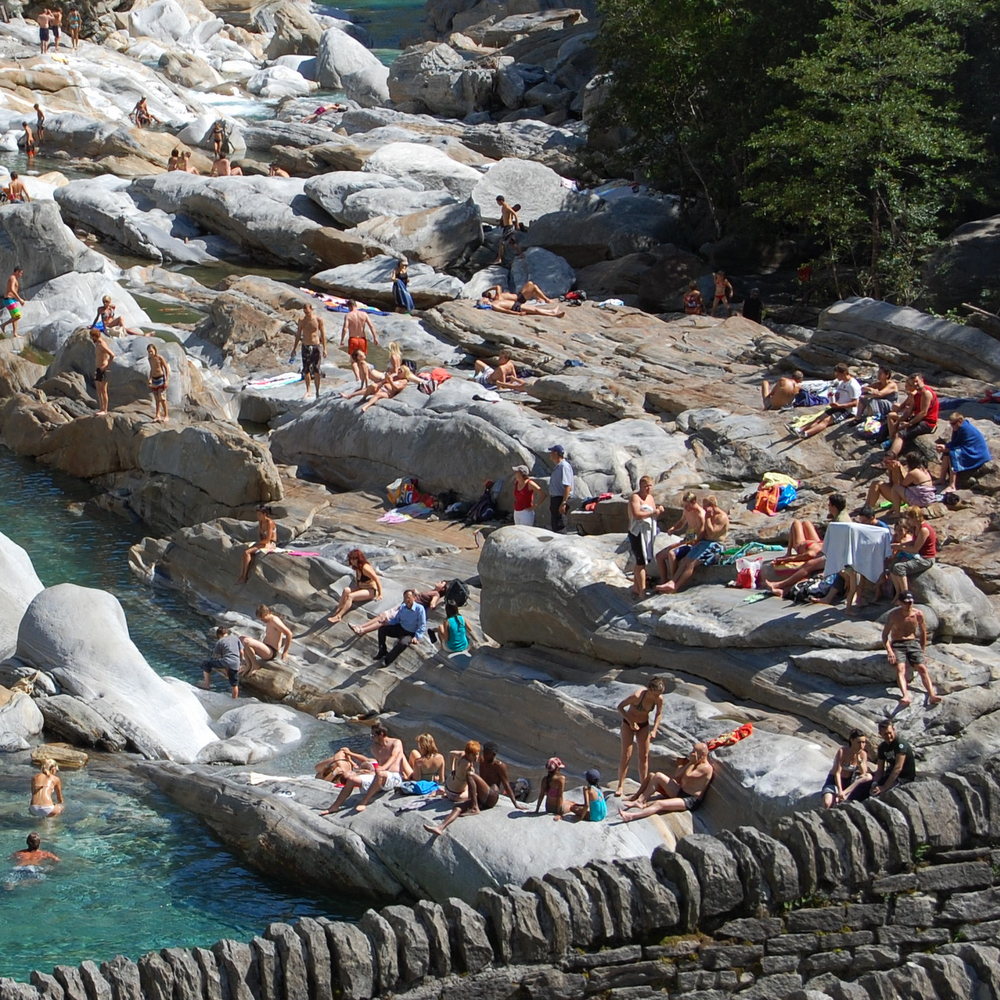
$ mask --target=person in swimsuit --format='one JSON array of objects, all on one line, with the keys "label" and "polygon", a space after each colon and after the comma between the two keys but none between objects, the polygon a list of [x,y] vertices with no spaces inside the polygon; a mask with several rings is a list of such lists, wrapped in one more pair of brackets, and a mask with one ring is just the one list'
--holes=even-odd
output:
[{"label": "person in swimsuit", "polygon": [[360,803],[355,807],[358,812],[363,812],[375,796],[382,791],[392,791],[400,787],[403,781],[411,775],[412,770],[405,756],[401,740],[390,737],[384,726],[377,724],[371,728],[372,750],[371,757],[374,761],[374,770],[357,769],[347,776],[340,794],[330,807],[318,814],[322,816],[337,813],[355,789],[363,789],[366,793]]},{"label": "person in swimsuit", "polygon": [[223,144],[226,137],[225,132],[225,124],[220,118],[213,124],[211,132],[213,144],[213,152],[216,159],[222,158],[223,154]]},{"label": "person in swimsuit", "polygon": [[698,288],[697,282],[690,281],[687,292],[683,295],[683,305],[685,314],[690,315],[700,315],[704,313],[704,302],[702,294]]},{"label": "person in swimsuit", "polygon": [[51,19],[50,25],[53,39],[53,48],[58,51],[60,43],[62,20],[63,15],[61,10],[57,8],[50,11]]},{"label": "person in swimsuit", "polygon": [[178,169],[191,174],[200,174],[199,170],[191,163],[191,158],[192,154],[190,150],[185,150],[182,155],[182,163]]},{"label": "person in swimsuit", "polygon": [[348,748],[342,747],[331,756],[317,763],[314,769],[316,778],[335,784],[343,784],[348,776],[358,767],[364,767],[375,762],[372,759],[360,754],[355,753]]},{"label": "person in swimsuit", "polygon": [[33,107],[36,113],[36,119],[35,136],[39,144],[45,139],[45,115],[43,110],[37,102]]},{"label": "person in swimsuit", "polygon": [[585,772],[584,777],[586,783],[583,790],[583,802],[579,804],[574,803],[561,815],[554,817],[558,821],[569,815],[574,816],[578,821],[601,822],[607,817],[607,806],[604,794],[600,787],[601,775],[598,769],[590,769]]},{"label": "person in swimsuit", "polygon": [[635,795],[626,800],[624,809],[618,809],[622,822],[629,822],[664,813],[675,812],[693,812],[700,808],[714,774],[714,767],[708,760],[708,748],[706,743],[695,743],[688,757],[680,759],[672,777],[661,772],[650,773]]},{"label": "person in swimsuit", "polygon": [[495,200],[500,210],[500,218],[501,236],[497,250],[497,259],[493,262],[493,266],[502,264],[505,251],[508,246],[514,247],[517,256],[522,256],[523,252],[520,247],[517,238],[517,234],[519,222],[516,209],[507,203],[504,195],[498,195]]},{"label": "person in swimsuit", "polygon": [[445,784],[445,759],[438,749],[432,734],[424,733],[417,736],[417,748],[410,752],[408,759],[412,772],[413,780],[437,782],[440,786]]},{"label": "person in swimsuit", "polygon": [[723,544],[729,529],[729,515],[719,507],[717,499],[714,495],[708,495],[703,499],[704,525],[700,538],[685,550],[682,548],[675,551],[675,570],[671,579],[656,587],[657,593],[677,593],[688,584],[699,565],[708,566],[716,562],[723,551]]},{"label": "person in swimsuit", "polygon": [[80,33],[82,25],[82,21],[80,11],[76,6],[70,8],[67,15],[67,28],[70,34],[72,48],[75,52],[79,48]]},{"label": "person in swimsuit", "polygon": [[711,315],[716,316],[717,309],[721,306],[725,307],[727,317],[732,314],[730,305],[734,290],[732,285],[727,278],[724,271],[715,271],[713,278],[714,282],[714,288],[713,301]]},{"label": "person in swimsuit", "polygon": [[268,176],[286,178],[290,178],[290,175],[288,171],[280,167],[276,162],[272,162],[269,166]]},{"label": "person in swimsuit", "polygon": [[848,745],[839,748],[835,756],[832,768],[822,788],[823,806],[829,808],[836,804],[866,797],[872,777],[867,749],[867,737],[859,730],[855,729],[850,734]]},{"label": "person in swimsuit", "polygon": [[[457,804],[443,822],[439,825],[424,824],[424,829],[436,836],[441,836],[450,825],[461,816],[471,816],[495,807],[499,800],[500,790],[496,783],[491,784],[489,778],[475,772],[475,765],[481,753],[485,753],[487,748],[481,748],[477,741],[469,741],[463,751],[452,751],[453,761],[452,776],[450,781],[446,783],[446,796],[455,801],[464,781],[465,799]],[[509,793],[513,802],[517,806],[512,789]]]},{"label": "person in swimsuit", "polygon": [[154,422],[166,422],[169,418],[168,410],[167,393],[170,370],[167,360],[159,354],[156,346],[151,344],[147,346],[147,356],[150,369],[149,373],[148,386],[152,392],[154,404]]},{"label": "person in swimsuit", "polygon": [[768,380],[763,380],[761,386],[761,393],[764,410],[779,410],[792,405],[801,388],[801,384],[804,379],[804,375],[800,370],[796,370],[792,375],[779,377],[773,386]]},{"label": "person in swimsuit", "polygon": [[316,398],[319,399],[321,375],[320,366],[322,358],[327,358],[327,342],[325,324],[322,318],[316,315],[312,303],[304,303],[303,308],[303,315],[297,324],[289,362],[294,358],[296,347],[301,343],[302,376],[305,386],[304,398],[308,397],[311,380],[315,385]]},{"label": "person in swimsuit", "polygon": [[937,693],[925,661],[925,651],[927,643],[927,632],[926,621],[922,611],[914,607],[914,595],[907,590],[899,596],[899,605],[889,612],[882,633],[882,641],[886,651],[889,665],[895,668],[897,681],[901,694],[899,704],[901,708],[908,707],[912,701],[907,683],[915,670],[921,679],[925,689],[927,704],[934,706],[943,700]]},{"label": "person in swimsuit", "polygon": [[[16,265],[7,280],[4,295],[3,305],[8,311],[8,318],[0,322],[0,332],[1,334],[9,322],[11,326],[11,337],[17,337],[17,325],[21,317],[21,306],[25,304],[25,300],[20,293],[20,281],[23,275],[23,269],[20,265]],[[12,174],[12,187],[17,174]]]},{"label": "person in swimsuit", "polygon": [[95,392],[98,405],[98,415],[107,414],[110,410],[107,374],[109,366],[115,355],[99,329],[92,328],[89,333],[95,349]]},{"label": "person in swimsuit", "polygon": [[232,170],[230,161],[227,156],[219,156],[214,160],[212,168],[210,172],[210,176],[215,177],[220,177],[231,176]]},{"label": "person in swimsuit", "polygon": [[9,185],[4,189],[8,202],[12,204],[31,202],[31,198],[23,182],[19,177],[18,172],[11,172]]},{"label": "person in swimsuit", "polygon": [[359,378],[359,389],[354,395],[363,395],[378,382],[384,378],[384,373],[379,371],[369,362],[363,350],[357,350],[351,354],[352,369]]},{"label": "person in swimsuit", "polygon": [[[344,348],[346,338],[347,342],[346,351],[352,358],[356,351],[361,351],[367,356],[368,340],[367,333],[371,332],[372,341],[375,345],[379,344],[377,332],[368,313],[360,310],[355,300],[348,300],[347,304],[349,310],[344,319],[341,332],[340,347]],[[361,373],[352,361],[352,370],[358,381],[362,382]]]},{"label": "person in swimsuit", "polygon": [[678,551],[683,547],[688,547],[683,554],[702,537],[705,525],[705,511],[698,501],[695,491],[686,491],[682,498],[682,512],[676,523],[668,530],[668,534],[676,534],[683,530],[682,540],[672,544],[656,553],[655,560],[661,585],[667,583],[672,579],[676,569]]},{"label": "person in swimsuit", "polygon": [[516,390],[524,388],[526,382],[517,376],[517,372],[509,351],[504,350],[499,353],[496,367],[492,367],[480,359],[475,360],[473,380],[485,388],[500,390]]},{"label": "person in swimsuit", "polygon": [[371,600],[382,600],[382,586],[377,572],[362,550],[355,548],[348,553],[347,562],[354,573],[354,586],[347,586],[341,593],[339,602],[335,610],[327,619],[330,624],[338,624],[354,604]]},{"label": "person in swimsuit", "polygon": [[11,857],[15,867],[35,866],[47,861],[60,863],[60,858],[51,852],[41,849],[41,839],[37,833],[33,832],[26,837],[26,848],[14,852]]},{"label": "person in swimsuit", "polygon": [[664,508],[656,503],[652,496],[653,480],[648,475],[640,478],[638,490],[631,496],[629,506],[630,523],[628,538],[635,564],[633,574],[632,596],[640,599],[644,598],[647,584],[646,564],[654,559],[653,544],[659,529],[657,519],[664,513]]},{"label": "person in swimsuit", "polygon": [[50,28],[52,16],[49,10],[45,8],[35,16],[38,27],[40,47],[40,54],[46,54],[49,47]]},{"label": "person in swimsuit", "polygon": [[259,505],[256,512],[258,524],[258,540],[243,551],[241,572],[237,580],[238,586],[247,583],[252,562],[259,554],[273,551],[277,545],[277,538],[276,523],[272,516],[272,509],[266,505]]},{"label": "person in swimsuit", "polygon": [[167,171],[170,172],[181,170],[183,169],[182,162],[182,158],[180,152],[177,148],[173,148],[167,162]]},{"label": "person in swimsuit", "polygon": [[24,147],[26,155],[30,158],[35,156],[37,151],[35,137],[33,131],[28,123],[25,121],[21,123],[24,133]]},{"label": "person in swimsuit", "polygon": [[559,772],[566,767],[559,757],[550,757],[546,765],[546,773],[540,781],[538,798],[536,802],[535,815],[539,813],[541,805],[544,799],[546,813],[554,815],[557,819],[561,817],[564,810],[563,798],[565,787],[565,776]]},{"label": "person in swimsuit", "polygon": [[31,797],[29,807],[29,814],[34,817],[42,818],[57,816],[63,812],[64,804],[61,781],[58,775],[58,764],[54,760],[47,758],[40,764],[40,773],[33,775],[31,783]]},{"label": "person in swimsuit", "polygon": [[[621,753],[616,796],[622,797],[624,788],[624,782],[629,769],[634,747],[638,749],[638,770],[640,783],[647,778],[650,745],[657,735],[664,707],[663,694],[666,686],[663,678],[653,677],[645,688],[635,690],[618,705],[617,710],[621,716]],[[655,711],[652,728],[648,716]]]},{"label": "person in swimsuit", "polygon": [[534,281],[527,280],[521,287],[518,293],[507,292],[498,283],[489,287],[482,293],[480,301],[483,305],[492,305],[497,303],[509,306],[515,304],[520,296],[522,302],[527,302],[533,304],[549,304],[553,302]]},{"label": "person in swimsuit", "polygon": [[892,502],[892,507],[884,513],[895,516],[900,513],[904,504],[913,507],[926,507],[933,503],[936,492],[931,473],[927,470],[926,460],[918,453],[898,456],[887,455],[884,459],[884,466],[888,472],[888,482],[873,482],[869,488],[865,505],[873,507],[883,498]]},{"label": "person in swimsuit", "polygon": [[149,111],[146,97],[142,96],[137,102],[129,116],[138,127],[144,127],[154,122],[159,123],[160,120]]},{"label": "person in swimsuit", "polygon": [[139,336],[146,335],[140,330],[128,328],[123,317],[116,315],[117,306],[113,303],[110,295],[104,295],[91,326],[105,332],[110,336],[116,336],[115,331],[121,331],[128,335]]},{"label": "person in swimsuit", "polygon": [[265,624],[265,632],[262,640],[243,635],[240,640],[243,648],[243,655],[246,662],[245,677],[250,677],[259,667],[261,663],[274,661],[280,659],[286,662],[293,637],[293,633],[283,621],[266,605],[259,605],[256,610],[256,617]]},{"label": "person in swimsuit", "polygon": [[528,302],[527,298],[522,293],[518,293],[513,302],[509,304],[497,301],[491,304],[491,309],[497,312],[516,315],[561,317],[565,316],[565,310],[557,305],[546,306]]}]

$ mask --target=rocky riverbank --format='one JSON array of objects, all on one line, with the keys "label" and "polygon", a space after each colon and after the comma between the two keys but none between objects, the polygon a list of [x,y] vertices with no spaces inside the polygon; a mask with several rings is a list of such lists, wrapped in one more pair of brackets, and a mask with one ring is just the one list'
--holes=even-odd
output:
[{"label": "rocky riverbank", "polygon": [[[990,333],[862,298],[833,304],[807,325],[678,314],[689,281],[711,290],[710,270],[673,197],[611,180],[586,188],[578,168],[600,82],[592,56],[593,10],[548,9],[503,17],[481,8],[428,10],[435,37],[409,48],[387,69],[366,49],[364,31],[290,1],[259,6],[159,0],[103,10],[80,54],[37,55],[29,24],[0,25],[0,128],[19,122],[39,99],[47,110],[43,155],[87,177],[48,174],[29,183],[34,201],[0,210],[0,273],[23,265],[24,314],[16,338],[0,343],[0,441],[14,452],[95,482],[106,505],[149,526],[130,563],[150,585],[176,587],[215,618],[252,631],[255,606],[270,604],[295,630],[289,662],[261,669],[245,686],[266,701],[222,713],[182,684],[157,680],[132,645],[114,600],[63,586],[42,590],[24,553],[3,549],[10,596],[0,614],[7,682],[35,675],[34,698],[18,693],[0,708],[5,746],[36,738],[42,727],[84,744],[133,749],[152,760],[150,777],[255,864],[281,877],[329,867],[330,879],[358,894],[472,898],[478,888],[539,875],[561,858],[635,856],[692,831],[691,820],[590,828],[496,814],[452,828],[445,846],[429,848],[416,812],[395,816],[396,800],[332,821],[317,818],[327,788],[291,777],[253,784],[239,767],[281,751],[307,723],[299,713],[380,716],[408,743],[429,729],[443,748],[494,738],[514,773],[536,776],[554,752],[577,774],[597,765],[612,782],[618,759],[618,701],[656,673],[669,679],[664,724],[653,747],[653,766],[748,721],[754,737],[716,753],[718,776],[693,828],[720,831],[746,822],[768,829],[802,803],[814,804],[837,742],[898,708],[880,640],[885,604],[848,619],[837,607],[749,603],[721,567],[680,595],[628,598],[625,498],[648,473],[671,525],[686,488],[714,489],[732,518],[731,543],[784,541],[791,517],[821,519],[827,495],[841,491],[859,505],[881,454],[844,424],[806,442],[787,433],[788,414],[761,411],[759,383],[764,373],[797,369],[821,379],[841,360],[867,375],[880,363],[925,374],[943,395],[981,401],[1000,375],[1000,354]],[[939,564],[912,583],[932,636],[931,659],[944,704],[896,713],[924,771],[945,771],[992,754],[1000,713],[994,468],[937,521]],[[324,621],[350,577],[346,553],[361,546],[382,575],[386,596],[349,620],[394,607],[404,588],[459,577],[472,587],[467,619],[483,640],[470,658],[437,659],[424,647],[375,670],[372,642]],[[500,511],[510,511],[510,467],[523,464],[546,486],[554,442],[564,445],[576,471],[578,498],[612,496],[570,517],[580,535],[553,535],[544,502],[534,528],[440,520],[383,521],[388,483],[413,476],[425,492],[473,501],[493,479]],[[394,340],[415,367],[449,375],[431,394],[412,388],[364,413],[341,393],[357,384],[339,344],[343,313],[313,297],[317,291],[366,301],[383,347]],[[111,294],[128,326],[149,334],[171,367],[169,424],[151,422],[145,335],[113,338],[109,414],[96,414],[89,325],[103,294]],[[287,354],[305,302],[316,303],[330,339],[319,400],[305,399]],[[554,299],[575,288],[589,297],[560,316],[497,313],[476,301],[490,283],[518,289],[529,279]],[[206,171],[221,98],[255,112],[222,115],[242,177],[164,171],[174,147]],[[802,481],[796,507],[772,520],[747,508],[761,476],[775,470]],[[471,380],[472,364],[504,349],[530,374],[523,391],[496,393]],[[243,549],[254,539],[253,507],[272,505],[280,550],[258,559],[248,585],[236,587]],[[521,204],[520,247],[500,267],[497,193]],[[392,313],[391,273],[401,257],[409,260],[415,313]],[[996,404],[972,402],[961,406],[997,449]],[[139,131],[127,114],[143,93],[159,124]],[[312,291],[245,269],[291,268]],[[190,266],[217,267],[222,280],[203,285]],[[313,114],[336,91],[345,109]],[[148,263],[122,268],[122,251]],[[268,161],[292,176],[265,176]]]}]

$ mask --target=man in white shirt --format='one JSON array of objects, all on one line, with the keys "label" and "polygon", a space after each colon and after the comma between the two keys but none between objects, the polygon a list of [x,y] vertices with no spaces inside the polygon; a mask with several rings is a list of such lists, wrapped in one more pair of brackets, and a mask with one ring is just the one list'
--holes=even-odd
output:
[{"label": "man in white shirt", "polygon": [[861,395],[860,383],[851,374],[847,365],[840,362],[834,369],[834,382],[829,392],[829,402],[827,407],[813,420],[798,429],[798,436],[804,439],[820,433],[835,423],[839,423],[855,415]]}]

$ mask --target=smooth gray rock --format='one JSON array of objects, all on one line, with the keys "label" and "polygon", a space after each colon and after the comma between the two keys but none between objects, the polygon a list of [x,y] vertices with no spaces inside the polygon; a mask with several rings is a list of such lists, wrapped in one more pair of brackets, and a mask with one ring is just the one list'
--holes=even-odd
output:
[{"label": "smooth gray rock", "polygon": [[423,191],[422,185],[414,179],[380,174],[370,171],[357,171],[343,170],[324,173],[307,179],[304,186],[304,192],[333,218],[344,224],[351,224],[344,215],[345,203],[350,196],[365,191],[372,197],[377,197],[375,192],[401,189],[412,192]]},{"label": "smooth gray rock", "polygon": [[36,573],[28,553],[5,535],[0,534],[0,658],[5,658],[12,653],[16,644],[18,629],[22,617],[31,602],[42,590],[43,586]]},{"label": "smooth gray rock", "polygon": [[534,118],[527,118],[513,122],[497,122],[469,127],[463,133],[463,142],[472,149],[494,159],[514,158],[534,161],[544,164],[563,176],[569,176],[574,172],[578,154],[586,144],[586,132],[581,123],[555,126]]},{"label": "smooth gray rock", "polygon": [[519,220],[529,224],[534,220],[551,212],[576,211],[589,207],[597,208],[599,199],[577,193],[555,170],[531,160],[507,157],[490,167],[473,190],[472,195],[485,222],[499,224],[500,215],[495,196],[504,195],[510,205],[520,204]]},{"label": "smooth gray rock", "polygon": [[85,246],[62,221],[58,206],[53,202],[36,201],[7,206],[8,210],[0,215],[0,270],[9,274],[17,264],[23,267],[22,291],[64,274],[96,272],[103,274],[106,270],[106,261],[101,255]]},{"label": "smooth gray rock", "polygon": [[[355,226],[383,216],[390,217],[412,216],[417,213],[456,204],[454,196],[445,191],[413,191],[403,186],[385,189],[361,190],[347,196],[338,220],[349,226]],[[387,242],[395,246],[399,236]],[[405,224],[400,220],[400,226],[405,229]]]},{"label": "smooth gray rock", "polygon": [[455,898],[448,898],[443,904],[444,912],[449,924],[454,962],[463,973],[474,974],[489,966],[494,961],[494,949],[487,934],[487,926],[485,918],[465,902]]},{"label": "smooth gray rock", "polygon": [[695,834],[681,839],[676,846],[677,853],[688,860],[696,870],[702,887],[702,914],[707,917],[719,916],[737,909],[743,901],[744,895],[735,858],[722,843],[713,837]]},{"label": "smooth gray rock", "polygon": [[459,53],[446,44],[426,43],[409,48],[395,59],[388,75],[388,91],[393,104],[410,111],[425,112],[443,117],[460,118],[485,107],[492,96],[495,71],[466,61]]},{"label": "smooth gray rock", "polygon": [[364,171],[414,180],[421,184],[425,190],[447,190],[456,197],[464,200],[470,196],[482,177],[481,172],[452,158],[440,150],[433,147],[413,142],[392,142],[380,147],[364,162]]},{"label": "smooth gray rock", "polygon": [[531,280],[550,298],[559,298],[572,289],[576,283],[575,272],[565,259],[540,247],[528,247],[521,256],[515,258],[511,266],[511,283],[515,289],[520,289],[526,281]]},{"label": "smooth gray rock", "polygon": [[[347,298],[354,298],[365,303],[388,306],[395,305],[391,289],[393,273],[398,263],[397,256],[380,255],[356,264],[348,264],[315,273],[311,279],[314,284]],[[417,308],[424,309],[458,297],[462,289],[462,281],[451,276],[439,273],[427,264],[413,263],[407,268],[410,280],[408,286]]]},{"label": "smooth gray rock", "polygon": [[352,100],[365,107],[386,104],[389,98],[388,78],[389,70],[363,45],[337,28],[328,28],[322,34],[316,55],[316,78],[322,88],[342,91]]},{"label": "smooth gray rock", "polygon": [[38,699],[37,706],[44,718],[45,728],[51,733],[75,746],[93,747],[110,752],[117,752],[125,749],[126,737],[107,721],[93,705],[69,695],[59,694],[54,696]]}]

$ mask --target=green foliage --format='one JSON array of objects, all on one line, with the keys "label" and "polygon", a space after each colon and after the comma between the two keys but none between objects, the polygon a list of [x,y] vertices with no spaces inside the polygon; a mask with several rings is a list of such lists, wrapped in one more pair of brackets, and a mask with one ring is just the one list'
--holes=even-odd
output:
[{"label": "green foliage", "polygon": [[777,69],[774,75],[793,84],[799,94],[753,141],[759,178],[752,193],[765,217],[795,224],[825,240],[829,261],[850,264],[857,272],[858,291],[908,302],[917,296],[919,267],[936,242],[939,216],[969,184],[969,167],[976,146],[960,126],[951,88],[952,78],[963,58],[955,25],[969,12],[968,0],[833,0],[834,12],[823,24],[816,51]]}]

